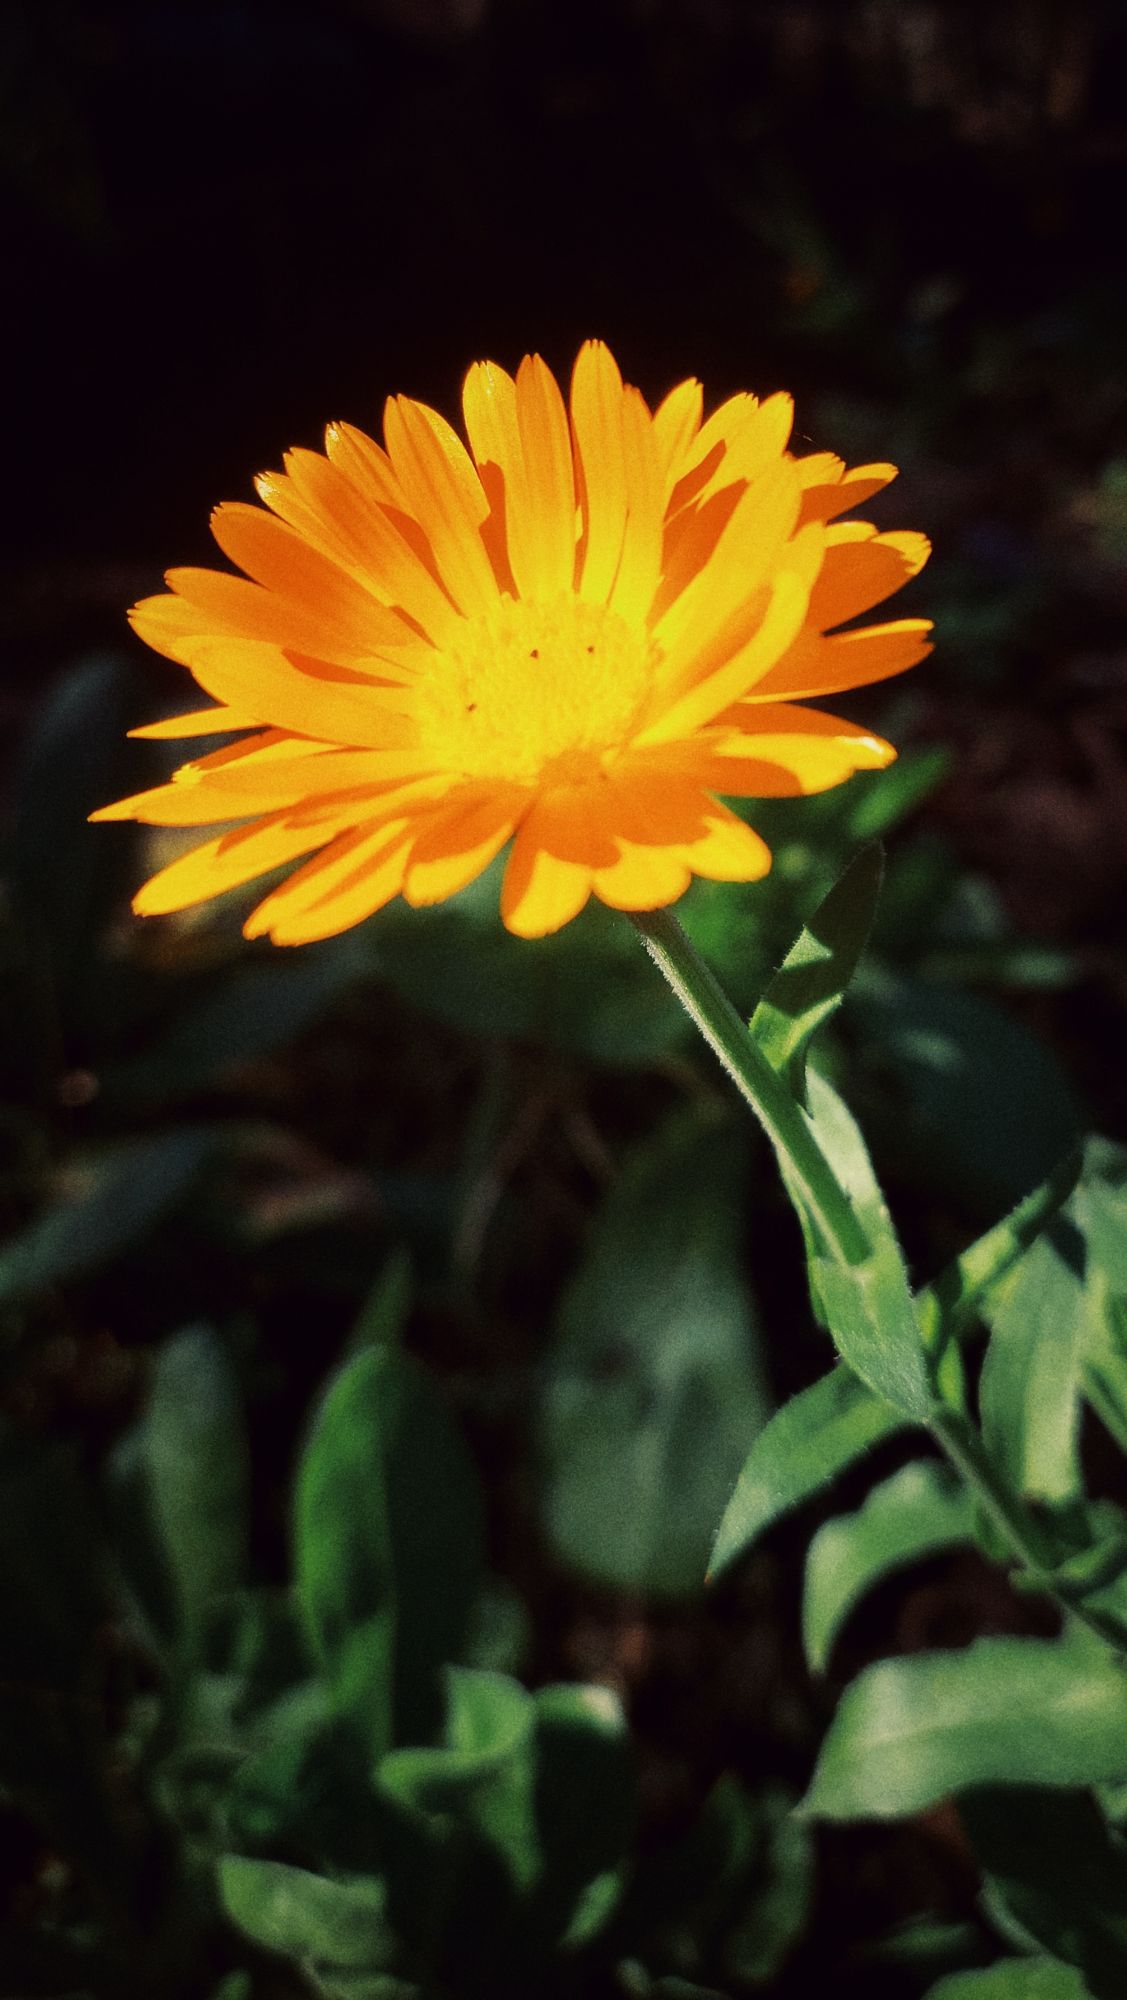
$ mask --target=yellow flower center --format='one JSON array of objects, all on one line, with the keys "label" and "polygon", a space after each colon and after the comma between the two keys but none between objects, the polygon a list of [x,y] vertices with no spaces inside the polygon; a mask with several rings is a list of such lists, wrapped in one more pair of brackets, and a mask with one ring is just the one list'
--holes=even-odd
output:
[{"label": "yellow flower center", "polygon": [[597,775],[604,761],[628,740],[652,681],[650,642],[615,612],[567,593],[547,603],[500,598],[495,610],[467,624],[456,640],[431,659],[413,701],[422,747],[436,766],[471,776],[513,780],[519,783],[580,783]]}]

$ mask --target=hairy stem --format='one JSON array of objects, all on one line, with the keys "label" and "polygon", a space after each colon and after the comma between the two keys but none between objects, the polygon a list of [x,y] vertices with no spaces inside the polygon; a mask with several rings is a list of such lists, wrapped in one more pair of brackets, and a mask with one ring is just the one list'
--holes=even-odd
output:
[{"label": "hairy stem", "polygon": [[670,910],[630,913],[652,959],[735,1084],[783,1161],[830,1255],[850,1266],[863,1262],[869,1253],[868,1241],[798,1102],[750,1035],[750,1031]]}]

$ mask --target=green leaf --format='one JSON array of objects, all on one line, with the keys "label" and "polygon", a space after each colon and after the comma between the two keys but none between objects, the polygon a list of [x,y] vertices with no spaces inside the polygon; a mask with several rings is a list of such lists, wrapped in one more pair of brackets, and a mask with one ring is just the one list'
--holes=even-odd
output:
[{"label": "green leaf", "polygon": [[752,1446],[724,1515],[713,1548],[710,1574],[716,1577],[749,1548],[778,1519],[813,1496],[870,1450],[909,1427],[907,1419],[839,1363],[831,1372],[793,1398],[772,1417]]},{"label": "green leaf", "polygon": [[728,2000],[728,1996],[715,1987],[703,1985],[674,1976],[655,1978],[637,1960],[626,1960],[619,1963],[617,1971],[620,1988],[629,2000]]},{"label": "green leaf", "polygon": [[214,1990],[210,2000],[253,2000],[253,1983],[251,1975],[244,1971],[236,1971],[227,1975]]},{"label": "green leaf", "polygon": [[862,1596],[888,1574],[952,1546],[973,1540],[974,1505],[967,1491],[943,1466],[924,1460],[908,1464],[873,1491],[859,1511],[832,1519],[821,1527],[811,1543],[806,1564],[803,1610],[804,1645],[812,1671],[824,1671],[836,1638]]},{"label": "green leaf", "polygon": [[516,1682],[499,1675],[452,1668],[447,1673],[447,1713],[442,1742],[436,1746],[395,1750],[382,1760],[376,1771],[376,1790],[386,1818],[383,1833],[392,1911],[398,1928],[442,1984],[453,1967],[475,1966],[481,1978],[525,1961],[528,1940],[523,1912],[540,1876],[542,1859],[535,1812],[536,1714],[534,1699]]},{"label": "green leaf", "polygon": [[1127,1775],[1127,1674],[1112,1656],[1053,1642],[1001,1638],[980,1640],[966,1650],[883,1662],[867,1670],[846,1690],[826,1740],[803,1809],[809,1815],[835,1820],[895,1817],[918,1810],[967,1787],[994,1784],[1090,1785]]},{"label": "green leaf", "polygon": [[631,1160],[607,1196],[590,1236],[585,1258],[558,1315],[540,1431],[545,1470],[544,1505],[547,1530],[557,1554],[575,1569],[609,1586],[676,1596],[702,1584],[712,1530],[749,1443],[767,1419],[768,1402],[744,1271],[741,1213],[744,1204],[746,1148],[743,1126],[694,1114],[675,1118]]},{"label": "green leaf", "polygon": [[927,1346],[933,1350],[948,1342],[961,1339],[974,1322],[989,1290],[1007,1275],[1060,1210],[1075,1188],[1083,1159],[1081,1149],[1074,1149],[1052,1176],[956,1258],[932,1285],[916,1295],[916,1307]]},{"label": "green leaf", "polygon": [[404,1748],[390,1752],[380,1763],[376,1779],[381,1793],[429,1820],[447,1818],[470,1830],[500,1860],[515,1887],[527,1887],[537,1873],[539,1862],[533,1815],[533,1742],[536,1713],[534,1699],[516,1682],[504,1676],[463,1668],[447,1669],[448,1704],[444,1744],[433,1748]]},{"label": "green leaf", "polygon": [[295,1502],[295,1559],[298,1594],[316,1649],[327,1670],[337,1708],[376,1758],[396,1742],[426,1741],[440,1712],[440,1670],[461,1648],[482,1570],[481,1504],[475,1477],[461,1441],[428,1378],[411,1358],[386,1348],[366,1348],[332,1382],[301,1459]]},{"label": "green leaf", "polygon": [[1096,2000],[1121,2000],[1127,1989],[1127,1844],[1109,1825],[1091,1794],[1023,1789],[1018,1792],[987,1790],[971,1793],[961,1803],[961,1817],[984,1875],[991,1914],[1016,1924],[1015,1942],[1021,1937],[1080,1968]]},{"label": "green leaf", "polygon": [[373,1877],[335,1880],[275,1861],[227,1855],[219,1863],[219,1893],[224,1910],[233,1923],[254,1942],[293,1960],[324,1994],[346,2000],[359,2000],[360,1988],[349,1975],[381,1972],[394,1964],[398,1944],[387,1918],[387,1896],[383,1883]]},{"label": "green leaf", "polygon": [[774,1979],[810,1923],[815,1885],[815,1860],[811,1830],[793,1813],[793,1798],[769,1787],[761,1800],[764,1839],[759,1858],[760,1869],[747,1906],[724,1943],[724,1967],[740,1984],[765,1985]]},{"label": "green leaf", "polygon": [[740,1992],[771,1982],[808,1922],[813,1886],[813,1843],[811,1829],[793,1816],[793,1797],[779,1786],[767,1783],[750,1792],[728,1773],[715,1784],[685,1834],[663,1843],[641,1857],[623,1918],[624,1933],[639,1938],[643,1963],[674,1967],[691,1980],[718,1972]]},{"label": "green leaf", "polygon": [[951,752],[943,745],[919,747],[899,757],[892,765],[859,786],[845,788],[843,798],[851,841],[873,840],[890,831],[927,799],[948,774],[952,760]]},{"label": "green leaf", "polygon": [[202,1326],[186,1329],[165,1344],[156,1357],[149,1401],[138,1439],[150,1507],[173,1586],[181,1632],[198,1635],[209,1607],[218,1596],[235,1591],[243,1582],[247,1563],[249,1463],[240,1397],[226,1349],[212,1329]]},{"label": "green leaf", "polygon": [[817,1253],[809,1256],[810,1284],[841,1358],[873,1391],[914,1421],[926,1421],[935,1399],[920,1328],[894,1226],[857,1123],[839,1095],[824,1077],[812,1071],[808,1078],[809,1115],[816,1137],[872,1247],[870,1257],[853,1266]]},{"label": "green leaf", "polygon": [[153,1229],[187,1194],[217,1142],[217,1128],[187,1126],[173,1132],[119,1146],[71,1163],[60,1199],[6,1245],[0,1256],[0,1304],[58,1285],[71,1282],[108,1263]]},{"label": "green leaf", "polygon": [[1127,1455],[1127,1299],[1109,1294],[1103,1273],[1097,1271],[1089,1277],[1089,1336],[1083,1360],[1083,1386],[1085,1397],[1123,1453]]},{"label": "green leaf", "polygon": [[1075,1219],[1085,1238],[1093,1264],[1105,1276],[1113,1292],[1127,1293],[1127,1149],[1099,1139],[1088,1142],[1084,1155],[1084,1171],[1073,1207]]},{"label": "green leaf", "polygon": [[398,1246],[389,1256],[384,1267],[365,1300],[349,1336],[349,1350],[353,1352],[366,1347],[398,1347],[411,1309],[414,1285],[410,1255],[403,1246]]},{"label": "green leaf", "polygon": [[803,1095],[806,1053],[816,1032],[838,1007],[871,931],[883,872],[883,859],[879,847],[871,846],[858,854],[807,924],[768,987],[751,1020],[750,1031],[776,1070],[789,1078],[798,1095]]},{"label": "green leaf", "polygon": [[992,1332],[982,1371],[980,1398],[984,1445],[1010,1489],[1031,1498],[1061,1502],[1077,1497],[1082,1489],[1078,1445],[1082,1367],[1090,1329],[1085,1287],[1085,1246],[1079,1232],[1066,1218],[1057,1218],[1033,1245],[1003,1287],[983,1308]]},{"label": "green leaf", "polygon": [[962,1972],[950,1975],[928,1990],[927,2000],[1091,2000],[1080,1973],[1073,1967],[1045,1959],[1014,1959],[983,1970]]},{"label": "green leaf", "polygon": [[536,1715],[534,1807],[541,1871],[528,1919],[530,1928],[549,1941],[561,1940],[568,1950],[587,1944],[608,1923],[621,1893],[635,1817],[635,1778],[629,1735],[620,1702],[609,1689],[596,1686],[559,1685],[543,1688],[535,1695]]}]

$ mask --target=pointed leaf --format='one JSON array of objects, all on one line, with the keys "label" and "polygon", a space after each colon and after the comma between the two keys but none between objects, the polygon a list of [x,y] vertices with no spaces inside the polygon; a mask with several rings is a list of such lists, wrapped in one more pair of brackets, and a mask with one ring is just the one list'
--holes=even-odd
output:
[{"label": "pointed leaf", "polygon": [[886,1661],[867,1670],[846,1690],[825,1743],[802,1810],[813,1816],[836,1820],[894,1817],[913,1812],[969,1787],[992,1784],[1090,1785],[1127,1776],[1127,1672],[1111,1655],[1054,1642],[997,1638],[977,1640],[968,1650]]},{"label": "pointed leaf", "polygon": [[436,1747],[404,1748],[390,1752],[379,1764],[377,1779],[380,1792],[427,1819],[450,1819],[498,1856],[515,1885],[526,1886],[537,1874],[540,1860],[533,1821],[535,1703],[526,1690],[509,1677],[471,1669],[451,1668],[447,1674],[448,1705],[443,1745]]},{"label": "pointed leaf", "polygon": [[411,1358],[386,1348],[367,1348],[347,1364],[331,1385],[301,1459],[295,1505],[295,1557],[298,1594],[313,1640],[330,1678],[336,1705],[375,1757],[396,1741],[426,1741],[440,1708],[440,1668],[459,1654],[482,1569],[481,1505],[475,1477],[460,1439],[428,1378]]},{"label": "pointed leaf", "polygon": [[776,1070],[788,1077],[801,1096],[807,1050],[814,1035],[840,1004],[871,930],[883,872],[883,857],[878,846],[870,846],[859,853],[813,915],[769,985],[752,1018],[749,1029]]},{"label": "pointed leaf", "polygon": [[774,1415],[754,1443],[726,1509],[713,1548],[710,1574],[716,1577],[749,1548],[778,1519],[813,1496],[866,1453],[908,1427],[908,1420],[839,1363],[831,1372],[793,1398]]},{"label": "pointed leaf", "polygon": [[1086,1254],[1082,1237],[1071,1222],[1059,1216],[1033,1245],[999,1293],[983,1309],[992,1329],[980,1385],[983,1438],[988,1453],[1012,1490],[1032,1498],[1057,1502],[1077,1497],[1081,1490],[1078,1440],[1083,1362],[1089,1335],[1089,1313],[1085,1290]]},{"label": "pointed leaf", "polygon": [[962,1337],[974,1323],[989,1290],[1003,1279],[1056,1216],[1075,1188],[1083,1157],[1080,1149],[1074,1149],[1051,1177],[1016,1206],[1002,1221],[976,1240],[950,1264],[934,1283],[917,1294],[916,1305],[926,1343],[933,1348]]},{"label": "pointed leaf", "polygon": [[804,1586],[803,1629],[807,1658],[813,1671],[824,1671],[838,1634],[864,1594],[892,1572],[973,1538],[974,1506],[966,1489],[942,1466],[930,1461],[914,1461],[875,1488],[859,1511],[831,1519],[816,1533],[808,1552]]},{"label": "pointed leaf", "polygon": [[294,1960],[321,1992],[335,2000],[359,2000],[360,1990],[354,1975],[379,1972],[393,1964],[398,1944],[388,1922],[386,1890],[378,1879],[365,1877],[337,1880],[274,1861],[228,1855],[219,1862],[219,1889],[223,1907],[234,1925],[254,1942]]},{"label": "pointed leaf", "polygon": [[164,1345],[156,1359],[149,1401],[138,1439],[150,1509],[172,1583],[181,1632],[194,1636],[216,1597],[237,1589],[244,1579],[247,1558],[249,1462],[240,1398],[226,1349],[211,1327],[189,1327]]},{"label": "pointed leaf", "polygon": [[820,1254],[810,1260],[810,1278],[840,1357],[871,1389],[915,1421],[926,1421],[935,1399],[930,1372],[899,1243],[861,1132],[844,1102],[824,1077],[812,1071],[808,1078],[809,1115],[816,1136],[872,1247],[868,1258],[853,1266]]}]

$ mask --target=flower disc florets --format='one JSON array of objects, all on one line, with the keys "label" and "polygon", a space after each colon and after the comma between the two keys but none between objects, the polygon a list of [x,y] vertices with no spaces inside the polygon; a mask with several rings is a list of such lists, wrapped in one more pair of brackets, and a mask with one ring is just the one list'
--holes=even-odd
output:
[{"label": "flower disc florets", "polygon": [[465,625],[437,655],[415,698],[421,751],[437,765],[476,779],[512,780],[533,787],[595,775],[624,747],[641,714],[653,674],[648,638],[611,609],[562,593],[546,604],[503,598],[489,612]]}]

